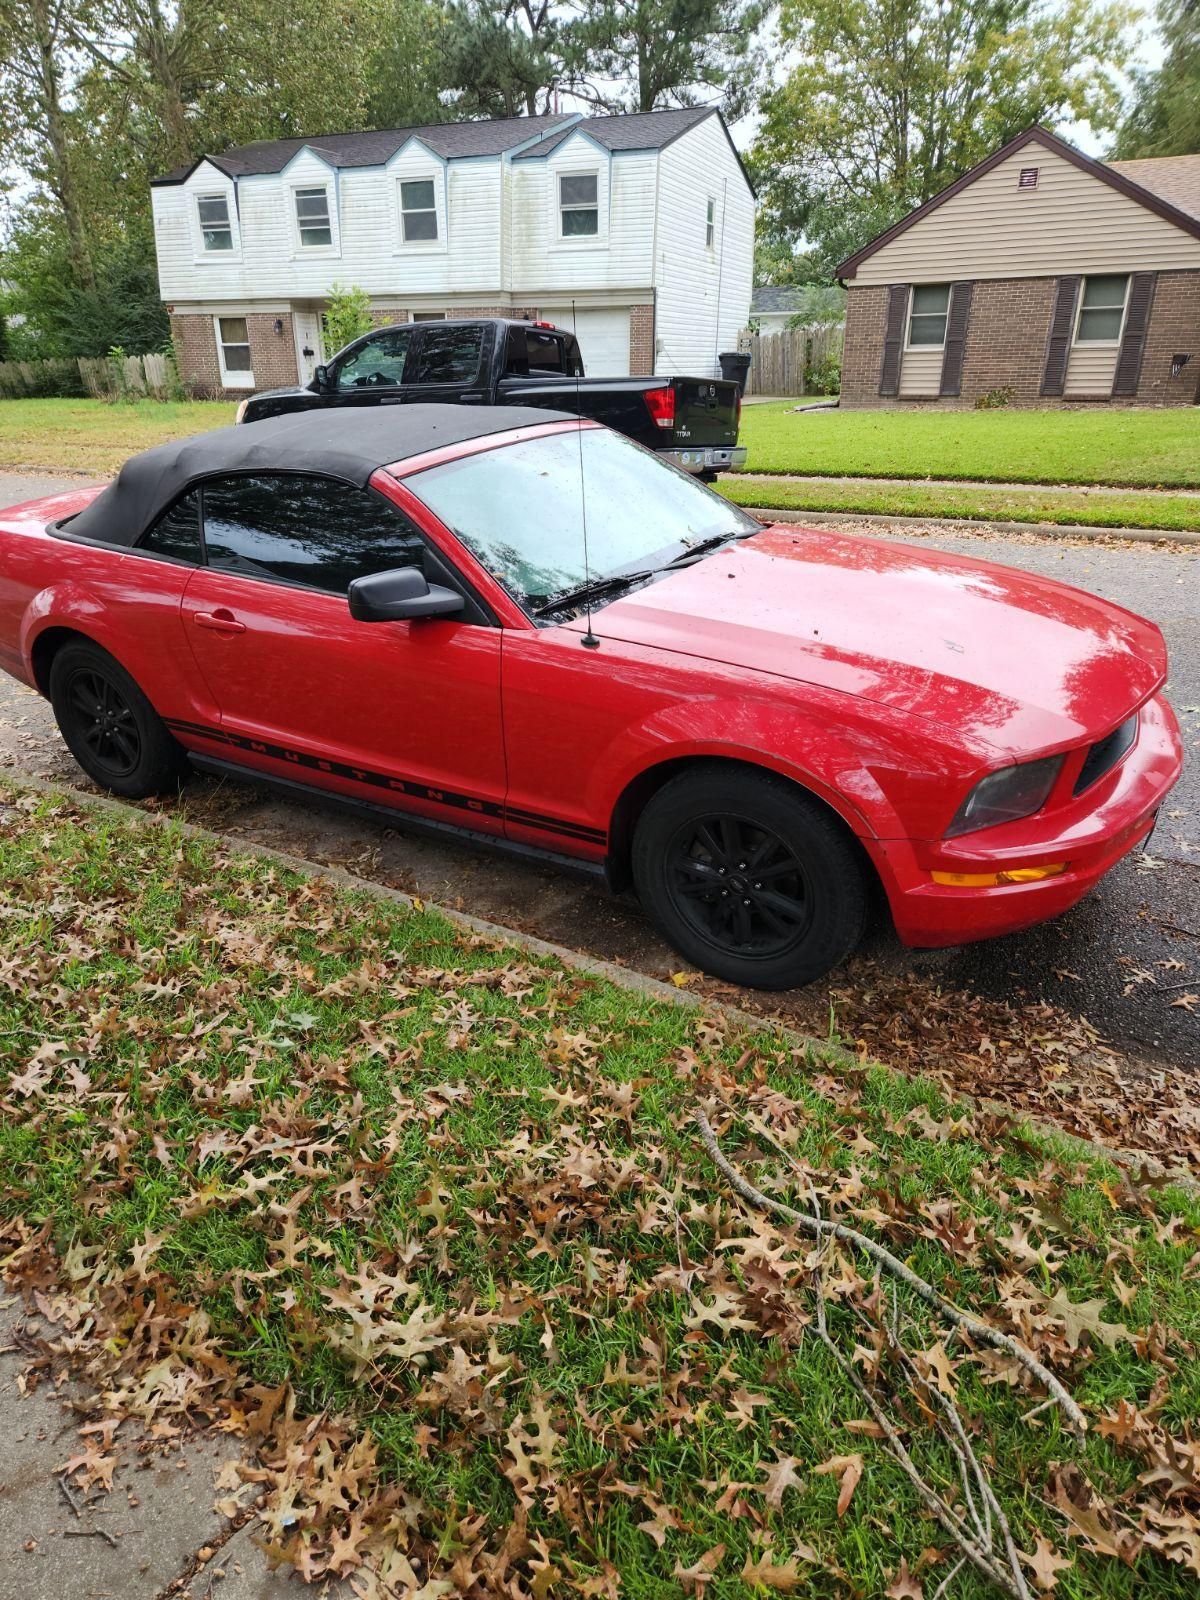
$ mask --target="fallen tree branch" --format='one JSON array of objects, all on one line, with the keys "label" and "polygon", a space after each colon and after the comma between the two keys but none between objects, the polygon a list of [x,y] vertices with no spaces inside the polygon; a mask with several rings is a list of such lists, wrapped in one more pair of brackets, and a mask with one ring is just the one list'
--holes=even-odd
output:
[{"label": "fallen tree branch", "polygon": [[1038,1380],[1059,1405],[1078,1443],[1082,1445],[1086,1429],[1085,1416],[1061,1381],[1022,1343],[955,1305],[884,1246],[854,1228],[807,1215],[759,1190],[734,1168],[722,1152],[704,1109],[696,1108],[695,1121],[708,1154],[738,1194],[749,1203],[787,1219],[793,1225],[818,1239],[837,1238],[872,1258],[954,1326],[967,1332],[971,1337],[1004,1352]]}]

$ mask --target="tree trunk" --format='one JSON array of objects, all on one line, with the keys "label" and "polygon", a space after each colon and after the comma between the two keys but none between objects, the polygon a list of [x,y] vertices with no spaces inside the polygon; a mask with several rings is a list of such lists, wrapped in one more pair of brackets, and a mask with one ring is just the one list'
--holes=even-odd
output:
[{"label": "tree trunk", "polygon": [[47,0],[32,0],[31,15],[39,91],[49,156],[48,184],[59,204],[66,226],[72,271],[77,287],[94,291],[96,282],[86,228],[75,180],[67,114],[62,107],[59,68],[55,53],[60,42]]}]

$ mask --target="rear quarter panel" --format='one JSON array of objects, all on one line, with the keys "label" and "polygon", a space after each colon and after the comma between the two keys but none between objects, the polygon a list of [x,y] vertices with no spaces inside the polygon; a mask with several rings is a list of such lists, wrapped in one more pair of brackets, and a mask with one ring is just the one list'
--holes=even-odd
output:
[{"label": "rear quarter panel", "polygon": [[197,675],[179,623],[182,595],[193,569],[186,566],[79,543],[48,535],[47,525],[80,510],[97,491],[88,490],[31,503],[6,511],[0,519],[0,667],[21,681],[36,687],[33,658],[37,641],[50,629],[67,629],[102,646],[128,670],[161,715],[185,717],[197,711]]}]

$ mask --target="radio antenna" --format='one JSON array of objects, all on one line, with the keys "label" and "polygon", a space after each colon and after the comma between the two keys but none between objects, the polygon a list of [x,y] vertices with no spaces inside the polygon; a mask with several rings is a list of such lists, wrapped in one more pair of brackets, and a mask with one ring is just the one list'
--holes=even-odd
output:
[{"label": "radio antenna", "polygon": [[[588,542],[586,494],[581,401],[581,381],[577,325],[576,302],[573,297],[571,303],[572,311],[573,333],[576,339],[576,350],[574,359],[576,388],[576,406],[579,423],[577,430],[579,457],[582,537],[585,586],[591,586]],[[581,642],[585,649],[599,649],[600,642],[592,628],[591,599],[589,594],[585,600],[586,631]]]}]

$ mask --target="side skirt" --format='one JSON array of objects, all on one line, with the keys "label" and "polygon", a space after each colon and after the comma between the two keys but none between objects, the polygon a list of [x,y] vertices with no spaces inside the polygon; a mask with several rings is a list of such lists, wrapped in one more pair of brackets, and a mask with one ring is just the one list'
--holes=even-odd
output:
[{"label": "side skirt", "polygon": [[608,873],[605,863],[588,861],[429,818],[338,793],[188,750],[187,756],[191,765],[208,774],[275,790],[294,799],[331,810],[360,816],[403,832],[412,832],[445,839],[473,848],[522,859],[534,865],[547,865],[608,885]]}]

